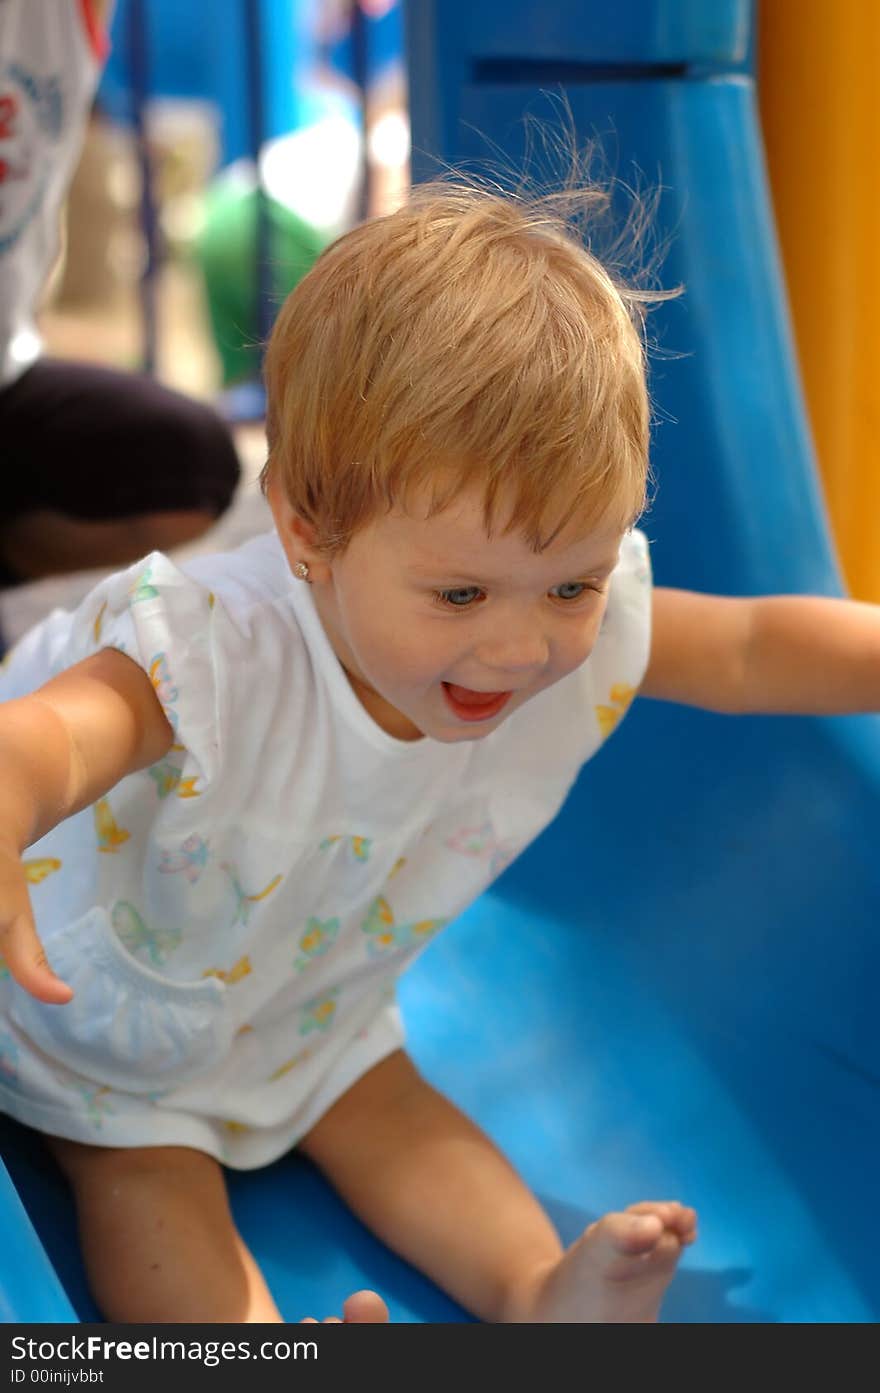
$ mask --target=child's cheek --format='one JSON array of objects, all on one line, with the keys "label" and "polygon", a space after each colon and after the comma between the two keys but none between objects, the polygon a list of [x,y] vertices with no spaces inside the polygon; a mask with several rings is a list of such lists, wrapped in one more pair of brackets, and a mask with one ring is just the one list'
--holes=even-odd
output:
[{"label": "child's cheek", "polygon": [[443,667],[443,656],[434,645],[428,643],[415,626],[389,634],[382,645],[379,655],[385,675],[393,678],[395,684],[402,687],[423,685],[426,680],[433,679]]},{"label": "child's cheek", "polygon": [[554,665],[556,670],[554,680],[558,680],[579,668],[589,657],[597,642],[601,625],[601,615],[586,629],[572,635],[571,640],[556,652],[557,661]]}]

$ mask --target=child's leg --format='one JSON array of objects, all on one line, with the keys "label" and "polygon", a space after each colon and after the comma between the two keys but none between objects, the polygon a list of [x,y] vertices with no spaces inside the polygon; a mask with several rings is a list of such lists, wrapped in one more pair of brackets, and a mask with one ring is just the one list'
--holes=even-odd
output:
[{"label": "child's leg", "polygon": [[82,1250],[93,1294],[107,1320],[125,1322],[280,1321],[280,1315],[252,1257],[237,1232],[229,1208],[221,1167],[213,1158],[192,1149],[176,1147],[118,1149],[94,1147],[52,1137],[49,1144],[74,1190]]},{"label": "child's leg", "polygon": [[[81,1242],[94,1298],[107,1319],[122,1322],[275,1322],[282,1319],[254,1260],[237,1231],[229,1207],[221,1166],[211,1157],[184,1147],[113,1149],[83,1145],[58,1138],[49,1138],[51,1149],[72,1185],[76,1202]],[[345,1316],[353,1320],[382,1320],[384,1305],[371,1293],[350,1297]]]},{"label": "child's leg", "polygon": [[300,1149],[315,1162],[363,1221],[394,1249],[480,1318],[490,1320],[598,1321],[654,1321],[683,1246],[695,1237],[695,1213],[675,1203],[646,1203],[622,1214],[608,1215],[590,1228],[566,1253],[543,1210],[490,1140],[420,1077],[405,1054],[396,1052],[371,1070],[336,1103],[302,1142]]}]

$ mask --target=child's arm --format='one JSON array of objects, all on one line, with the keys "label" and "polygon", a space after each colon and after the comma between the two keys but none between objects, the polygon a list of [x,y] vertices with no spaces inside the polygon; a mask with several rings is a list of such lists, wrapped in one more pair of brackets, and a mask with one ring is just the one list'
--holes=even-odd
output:
[{"label": "child's arm", "polygon": [[836,598],[791,596],[744,599],[723,598],[661,588],[654,591],[651,656],[640,694],[727,713],[837,714],[880,711],[880,606]]},{"label": "child's arm", "polygon": [[12,976],[35,997],[50,1004],[69,1001],[72,992],[49,968],[35,929],[20,853],[62,820],[92,803],[126,775],[159,760],[172,743],[173,735],[147,674],[120,651],[105,649],[64,672],[31,695],[0,705],[0,766],[3,772],[0,788],[0,949]]}]

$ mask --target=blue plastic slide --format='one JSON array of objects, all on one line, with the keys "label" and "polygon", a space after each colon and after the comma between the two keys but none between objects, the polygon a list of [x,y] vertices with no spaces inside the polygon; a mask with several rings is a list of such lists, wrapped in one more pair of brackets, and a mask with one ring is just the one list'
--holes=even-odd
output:
[{"label": "blue plastic slide", "polygon": [[[584,773],[557,821],[473,908],[437,939],[403,984],[413,1054],[428,1077],[476,1117],[522,1170],[568,1241],[601,1212],[645,1197],[682,1198],[700,1210],[701,1238],[687,1254],[663,1313],[668,1321],[869,1322],[880,1316],[880,1270],[876,1258],[876,1180],[880,1150],[880,1034],[877,1027],[880,771],[878,719],[733,718],[641,702]],[[750,6],[737,0],[534,4],[529,0],[416,0],[409,12],[415,144],[452,161],[485,153],[475,127],[516,157],[520,113],[562,82],[580,133],[610,132],[619,174],[628,176],[631,161],[664,185],[659,232],[673,236],[663,281],[686,285],[685,297],[652,316],[664,355],[655,359],[657,501],[647,520],[658,582],[732,594],[840,590],[793,364],[746,57]],[[364,1232],[306,1164],[294,1157],[230,1181],[236,1215],[289,1319],[333,1312],[348,1291],[367,1284],[384,1293],[396,1321],[464,1320],[464,1313]],[[67,1195],[37,1142],[5,1123],[2,1150],[23,1206],[1,1185],[0,1309],[7,1319],[91,1318]]]}]

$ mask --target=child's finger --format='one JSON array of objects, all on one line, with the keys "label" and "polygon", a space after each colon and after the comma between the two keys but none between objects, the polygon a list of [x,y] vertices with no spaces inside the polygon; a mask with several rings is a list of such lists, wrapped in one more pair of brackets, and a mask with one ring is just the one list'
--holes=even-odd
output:
[{"label": "child's finger", "polygon": [[55,974],[49,964],[32,920],[28,914],[19,914],[8,924],[0,928],[0,952],[13,979],[26,991],[37,999],[48,1004],[65,1004],[73,997],[72,989]]}]

